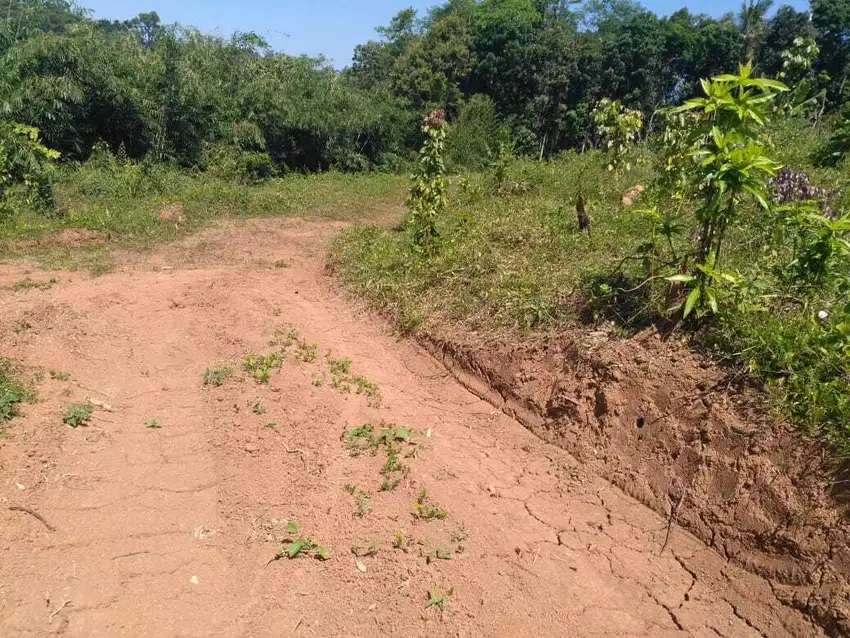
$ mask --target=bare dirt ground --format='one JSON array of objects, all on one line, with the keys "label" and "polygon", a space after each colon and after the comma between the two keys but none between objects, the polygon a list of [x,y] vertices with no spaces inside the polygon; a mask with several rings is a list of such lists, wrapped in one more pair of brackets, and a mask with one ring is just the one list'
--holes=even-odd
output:
[{"label": "bare dirt ground", "polygon": [[[17,635],[488,636],[816,636],[822,633],[808,618],[777,601],[767,581],[738,568],[674,524],[665,549],[668,522],[464,388],[419,346],[393,336],[382,322],[359,311],[339,294],[323,271],[323,246],[336,227],[299,221],[263,220],[237,226],[220,226],[149,256],[126,255],[119,271],[95,279],[83,274],[28,272],[25,263],[0,267],[0,285],[7,286],[27,275],[38,281],[60,279],[50,290],[2,291],[0,353],[43,375],[37,404],[24,406],[0,446],[0,635]],[[411,469],[394,491],[379,491],[386,454],[351,456],[344,440],[345,431],[367,423],[413,429],[413,444],[403,444],[400,460]],[[272,353],[271,336],[293,329],[318,346],[317,361],[297,361],[294,347],[266,386],[240,371],[245,353]],[[351,372],[379,385],[380,398],[334,387],[325,351],[353,360]],[[287,523],[328,549],[327,562],[304,556],[269,562],[287,536]],[[90,425],[72,429],[60,422],[67,403],[89,399],[97,403]],[[444,520],[415,520],[415,502],[422,488],[447,514]],[[200,376],[209,367],[229,361],[237,372],[220,387],[204,387]],[[453,590],[443,606],[426,606],[433,586],[435,596]],[[374,545],[378,553],[357,558],[351,548]],[[29,513],[9,507],[25,507],[42,515],[53,531]],[[163,428],[145,427],[154,418]]]}]

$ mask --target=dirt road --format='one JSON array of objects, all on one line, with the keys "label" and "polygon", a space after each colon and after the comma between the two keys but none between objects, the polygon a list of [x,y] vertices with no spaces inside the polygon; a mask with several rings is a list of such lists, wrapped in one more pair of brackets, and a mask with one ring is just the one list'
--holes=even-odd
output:
[{"label": "dirt road", "polygon": [[[94,279],[84,274],[30,272],[34,280],[60,279],[50,290],[1,291],[1,353],[44,375],[37,404],[25,406],[0,443],[0,631],[1,635],[296,636],[519,636],[820,636],[804,616],[776,602],[769,583],[736,568],[675,526],[661,555],[669,524],[472,394],[416,345],[393,336],[382,322],[354,308],[323,273],[322,249],[335,227],[299,221],[265,220],[212,229],[153,255],[127,256],[119,271]],[[273,353],[289,340],[285,360],[263,385],[241,370],[244,355]],[[310,539],[328,550],[326,562],[304,554],[271,562],[281,545],[292,539]],[[354,457],[344,434],[367,423],[391,433]],[[96,402],[90,424],[72,430],[60,421],[68,402]],[[236,372],[218,387],[201,384],[204,370],[228,362]],[[0,267],[0,285],[7,286],[27,275],[23,264]],[[369,430],[361,429],[350,445],[370,444]],[[9,506],[37,511],[55,532],[29,513]],[[282,337],[295,329],[306,344]]]}]

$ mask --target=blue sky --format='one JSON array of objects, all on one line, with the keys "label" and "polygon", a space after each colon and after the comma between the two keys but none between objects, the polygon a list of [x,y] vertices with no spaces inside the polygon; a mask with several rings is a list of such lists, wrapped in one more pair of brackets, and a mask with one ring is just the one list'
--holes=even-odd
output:
[{"label": "blue sky", "polygon": [[[228,36],[235,30],[256,32],[264,36],[274,48],[292,54],[325,55],[340,69],[349,63],[355,46],[375,36],[374,27],[388,24],[392,16],[401,9],[410,6],[423,10],[440,2],[436,0],[234,0],[79,0],[80,5],[92,10],[97,18],[126,19],[146,11],[156,10],[164,22],[195,26],[205,32]],[[740,6],[740,0],[644,0],[643,4],[658,13],[665,14],[686,6],[693,11],[718,15],[728,11],[736,11]],[[808,8],[808,0],[778,0],[776,4],[790,4],[799,9]]]}]

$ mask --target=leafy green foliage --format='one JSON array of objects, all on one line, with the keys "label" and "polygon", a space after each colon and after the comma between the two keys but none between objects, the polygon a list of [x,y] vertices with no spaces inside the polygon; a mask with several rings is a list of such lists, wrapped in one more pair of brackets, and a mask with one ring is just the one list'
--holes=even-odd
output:
[{"label": "leafy green foliage", "polygon": [[284,356],[282,352],[278,351],[265,355],[245,355],[243,362],[243,369],[255,379],[258,383],[265,384],[269,382],[272,371],[282,367]]},{"label": "leafy green foliage", "polygon": [[433,583],[429,591],[429,597],[425,607],[427,609],[433,606],[438,607],[441,611],[445,611],[445,607],[448,600],[454,593],[454,587],[444,591],[439,588]]},{"label": "leafy green foliage", "polygon": [[636,141],[643,125],[643,116],[641,112],[633,109],[625,108],[619,101],[603,98],[596,105],[592,113],[592,117],[602,144],[609,154],[610,158],[608,168],[614,170],[623,167],[627,170],[631,170],[631,166],[625,158],[627,152]]},{"label": "leafy green foliage", "polygon": [[444,520],[448,515],[448,511],[431,502],[428,494],[426,490],[422,488],[414,504],[414,510],[413,517],[418,520],[428,521],[435,520]]},{"label": "leafy green foliage", "polygon": [[269,560],[269,563],[285,558],[290,559],[294,559],[300,556],[309,556],[321,561],[325,561],[329,559],[330,555],[327,549],[310,538],[300,536],[298,530],[297,524],[290,522],[287,526],[287,538],[283,540],[283,544],[273,558]]},{"label": "leafy green foliage", "polygon": [[20,185],[23,190],[25,202],[39,210],[52,211],[54,204],[51,180],[52,161],[58,159],[59,153],[47,148],[40,143],[38,130],[33,127],[0,122],[0,215],[8,213],[10,204],[9,200],[13,187]]},{"label": "leafy green foliage", "polygon": [[148,429],[160,429],[163,427],[155,418],[151,418],[150,419],[149,418],[144,426]]},{"label": "leafy green foliage", "polygon": [[66,409],[63,415],[62,422],[72,428],[76,428],[82,425],[87,424],[93,412],[93,405],[89,402],[82,404],[69,404]]},{"label": "leafy green foliage", "polygon": [[716,313],[718,305],[712,282],[724,278],[717,270],[723,241],[727,228],[735,219],[748,197],[754,199],[762,209],[767,209],[767,180],[780,168],[779,164],[767,156],[759,135],[768,118],[766,107],[778,92],[786,91],[788,87],[777,81],[752,77],[752,67],[742,64],[737,75],[721,75],[703,83],[704,97],[691,99],[672,112],[696,112],[698,119],[692,133],[692,143],[688,151],[692,176],[691,184],[700,200],[694,213],[699,226],[694,259],[697,272],[694,278],[670,278],[672,282],[697,283],[682,306],[685,318],[697,307],[707,305]]},{"label": "leafy green foliage", "polygon": [[423,120],[422,129],[426,137],[420,153],[419,161],[412,177],[412,186],[407,202],[410,213],[408,224],[411,230],[414,244],[423,255],[431,255],[436,252],[438,239],[437,222],[446,208],[446,183],[443,176],[445,169],[443,156],[446,134],[445,114],[442,109],[435,109]]}]

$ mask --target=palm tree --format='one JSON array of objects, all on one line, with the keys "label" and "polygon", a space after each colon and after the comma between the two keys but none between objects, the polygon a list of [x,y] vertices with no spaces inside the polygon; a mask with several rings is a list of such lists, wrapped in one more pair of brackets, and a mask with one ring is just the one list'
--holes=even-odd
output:
[{"label": "palm tree", "polygon": [[773,0],[742,0],[742,4],[739,16],[739,21],[745,42],[745,50],[746,56],[749,61],[754,61],[758,52],[759,47],[766,31],[766,15],[773,3]]}]

